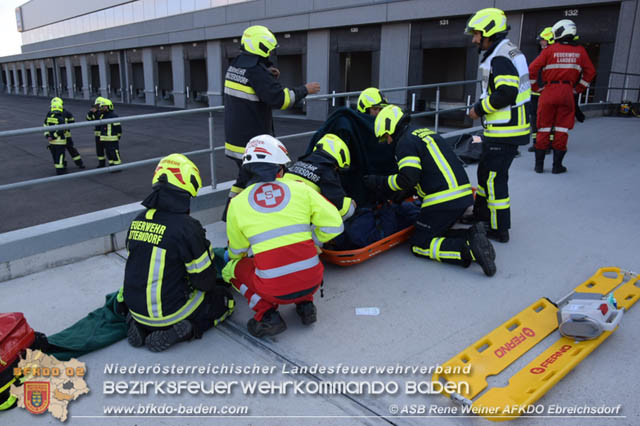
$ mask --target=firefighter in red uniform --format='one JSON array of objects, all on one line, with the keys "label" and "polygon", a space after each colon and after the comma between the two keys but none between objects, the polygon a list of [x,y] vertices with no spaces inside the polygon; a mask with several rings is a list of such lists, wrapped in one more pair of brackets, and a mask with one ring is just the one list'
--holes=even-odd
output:
[{"label": "firefighter in red uniform", "polygon": [[529,68],[529,75],[536,76],[541,69],[545,88],[540,97],[537,121],[538,128],[535,149],[535,170],[538,174],[543,172],[545,150],[549,148],[550,142],[550,136],[553,131],[553,164],[552,173],[557,174],[568,171],[561,163],[567,151],[568,131],[574,126],[575,110],[574,94],[584,92],[595,76],[595,69],[584,48],[576,44],[574,40],[577,33],[576,24],[570,20],[565,19],[559,21],[552,27],[555,43],[542,51],[540,55],[532,62]]},{"label": "firefighter in red uniform", "polygon": [[287,328],[277,310],[280,304],[296,304],[296,311],[306,326],[316,321],[316,309],[313,303],[313,296],[323,282],[323,266],[319,259],[316,246],[330,240],[340,234],[343,229],[342,219],[338,211],[330,202],[304,183],[282,179],[285,164],[290,162],[286,149],[281,142],[269,135],[258,135],[248,142],[243,158],[243,169],[250,177],[247,188],[230,201],[227,218],[227,227],[229,262],[222,271],[223,278],[246,298],[256,315],[247,324],[249,333],[257,337],[278,334]]}]

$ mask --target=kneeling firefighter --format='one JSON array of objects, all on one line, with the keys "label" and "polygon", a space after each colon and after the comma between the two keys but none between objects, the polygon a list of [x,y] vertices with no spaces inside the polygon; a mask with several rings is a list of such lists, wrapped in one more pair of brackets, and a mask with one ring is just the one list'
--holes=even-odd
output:
[{"label": "kneeling firefighter", "polygon": [[337,209],[331,203],[310,187],[300,182],[282,179],[285,164],[290,162],[286,148],[281,142],[269,135],[259,135],[249,141],[245,150],[242,167],[250,178],[248,187],[230,201],[227,218],[228,253],[231,259],[222,272],[223,278],[246,298],[255,315],[247,324],[248,330],[253,336],[259,337],[278,334],[286,329],[286,325],[277,310],[280,304],[296,304],[296,311],[305,326],[316,322],[316,308],[313,303],[314,294],[322,285],[324,268],[318,256],[318,246],[343,232],[343,223]]},{"label": "kneeling firefighter", "polygon": [[148,209],[133,220],[127,234],[126,245],[129,255],[126,264],[124,282],[119,298],[123,299],[129,310],[128,323],[128,342],[135,347],[146,345],[150,350],[156,352],[163,351],[178,342],[201,337],[206,330],[223,321],[233,310],[233,298],[227,286],[216,282],[216,270],[213,262],[214,254],[201,223],[189,215],[191,198],[195,196],[202,185],[199,169],[183,154],[170,154],[158,163],[152,180],[153,192],[141,203]]},{"label": "kneeling firefighter", "polygon": [[343,219],[346,220],[354,214],[356,207],[355,201],[347,196],[340,180],[339,172],[348,170],[350,165],[350,152],[345,142],[336,135],[328,133],[324,135],[316,144],[312,153],[302,157],[288,169],[284,176],[285,180],[295,180],[305,183],[328,199],[338,210]]},{"label": "kneeling firefighter", "polygon": [[398,173],[387,176],[365,176],[365,184],[370,190],[379,193],[386,194],[386,198],[392,198],[393,194],[415,188],[422,201],[420,213],[415,224],[415,230],[411,240],[411,250],[414,255],[428,258],[441,262],[451,263],[468,267],[473,260],[480,265],[487,276],[493,276],[496,270],[494,249],[487,237],[484,225],[479,222],[467,230],[450,229],[453,225],[473,203],[472,189],[461,162],[453,152],[451,147],[436,133],[429,129],[410,126],[409,116],[405,114],[395,105],[388,105],[380,111],[375,120],[375,133],[381,143],[395,144],[395,154],[398,164]]}]

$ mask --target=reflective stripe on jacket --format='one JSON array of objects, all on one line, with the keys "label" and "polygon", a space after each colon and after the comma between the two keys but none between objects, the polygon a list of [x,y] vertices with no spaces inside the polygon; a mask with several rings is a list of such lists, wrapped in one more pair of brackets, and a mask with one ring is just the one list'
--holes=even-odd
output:
[{"label": "reflective stripe on jacket", "polygon": [[279,178],[274,181],[252,184],[231,200],[227,217],[227,234],[229,242],[229,255],[231,259],[239,259],[250,254],[254,256],[256,278],[261,284],[261,290],[271,295],[282,295],[305,289],[321,283],[323,274],[323,267],[319,260],[314,242],[319,245],[339,235],[343,230],[342,218],[335,207],[327,200],[315,191],[303,183]]},{"label": "reflective stripe on jacket", "polygon": [[241,159],[247,142],[253,137],[262,134],[273,134],[272,113],[272,108],[285,109],[291,108],[297,100],[304,98],[308,94],[304,85],[292,88],[283,87],[267,68],[270,64],[266,59],[245,52],[241,54],[232,61],[226,73],[224,86],[225,122],[225,154],[232,158]]},{"label": "reflective stripe on jacket", "polygon": [[422,207],[441,206],[446,203],[447,208],[463,208],[473,203],[472,192],[468,177],[460,161],[451,148],[438,134],[426,128],[410,128],[401,135],[396,148],[399,173],[387,177],[387,184],[390,190],[397,191],[415,187],[418,194],[423,200]]},{"label": "reflective stripe on jacket", "polygon": [[126,265],[123,290],[124,300],[136,321],[149,326],[162,327],[169,326],[189,317],[203,302],[205,295],[204,291],[212,290],[215,284],[216,272],[213,262],[214,253],[200,223],[185,213],[174,213],[150,209],[135,218],[130,225],[127,235],[126,246],[129,253]]},{"label": "reflective stripe on jacket", "polygon": [[[483,93],[479,102],[480,110],[485,125],[484,138],[497,138],[496,142],[523,144],[528,143],[528,138],[512,139],[520,137],[527,137],[530,133],[530,127],[528,110],[531,93],[531,86],[528,67],[525,57],[516,46],[507,39],[503,39],[496,45],[486,52],[479,66],[481,72]],[[508,95],[505,103],[505,93],[512,93],[516,96]],[[509,90],[504,88],[514,88]]]}]

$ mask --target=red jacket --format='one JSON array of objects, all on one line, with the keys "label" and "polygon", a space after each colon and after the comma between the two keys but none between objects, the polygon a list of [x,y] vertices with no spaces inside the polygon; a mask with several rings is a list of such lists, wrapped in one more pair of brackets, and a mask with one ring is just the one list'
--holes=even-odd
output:
[{"label": "red jacket", "polygon": [[[554,81],[570,82],[578,94],[584,92],[596,75],[595,69],[586,51],[583,46],[570,44],[555,43],[542,50],[541,54],[529,65],[529,76],[537,76],[541,68],[542,70],[542,79],[545,84]],[[539,89],[537,82],[532,84],[532,90],[538,91]]]}]

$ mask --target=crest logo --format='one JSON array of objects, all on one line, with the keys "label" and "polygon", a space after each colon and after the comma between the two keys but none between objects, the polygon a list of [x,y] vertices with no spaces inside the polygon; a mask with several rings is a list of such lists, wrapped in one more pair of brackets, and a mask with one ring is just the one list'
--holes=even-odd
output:
[{"label": "crest logo", "polygon": [[24,403],[27,410],[34,414],[43,414],[47,409],[50,402],[50,382],[24,382]]}]

